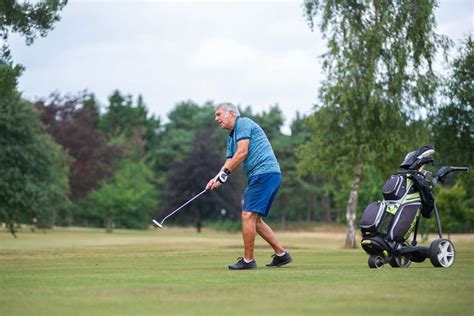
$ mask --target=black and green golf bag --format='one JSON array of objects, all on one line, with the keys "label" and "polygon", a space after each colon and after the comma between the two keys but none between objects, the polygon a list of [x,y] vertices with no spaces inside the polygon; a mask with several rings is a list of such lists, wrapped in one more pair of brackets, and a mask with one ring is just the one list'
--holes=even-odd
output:
[{"label": "black and green golf bag", "polygon": [[[410,172],[413,170],[417,170],[425,164],[433,162],[433,158],[429,157],[435,150],[430,146],[424,146],[417,151],[408,154],[404,161],[400,166],[402,169],[388,179],[383,186],[382,191],[384,199],[380,201],[373,202],[368,205],[363,213],[360,223],[360,227],[363,238],[361,244],[364,250],[369,254],[382,253],[390,247],[386,244],[391,242],[404,243],[410,236],[414,230],[419,219],[420,214],[427,218],[431,217],[434,201],[429,182],[421,172]],[[415,158],[423,156],[422,160]]]},{"label": "black and green golf bag", "polygon": [[[383,200],[370,203],[366,208],[361,218],[360,227],[362,235],[361,246],[369,255],[368,262],[369,268],[382,268],[386,262],[395,268],[408,268],[412,262],[422,262],[428,257],[434,266],[448,268],[455,262],[455,249],[453,243],[448,239],[443,238],[439,215],[431,189],[439,182],[443,182],[445,177],[451,172],[468,171],[468,167],[442,166],[432,178],[431,172],[424,170],[424,165],[435,162],[431,156],[435,153],[433,146],[424,146],[416,151],[410,152],[400,166],[401,170],[389,178],[383,186]],[[420,217],[430,218],[434,214],[435,216],[439,238],[432,241],[430,246],[417,246],[416,236]],[[413,232],[413,240],[408,241]]]}]

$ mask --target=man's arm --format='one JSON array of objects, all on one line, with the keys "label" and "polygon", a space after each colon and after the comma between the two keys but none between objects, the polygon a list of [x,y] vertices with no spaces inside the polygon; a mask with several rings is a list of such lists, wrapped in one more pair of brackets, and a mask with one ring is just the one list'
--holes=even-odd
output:
[{"label": "man's arm", "polygon": [[227,159],[224,165],[221,169],[222,171],[226,168],[230,170],[232,172],[245,160],[248,154],[249,144],[249,139],[242,139],[244,140],[240,140],[237,144],[237,150],[233,157],[229,159]]},{"label": "man's arm", "polygon": [[[242,139],[237,144],[237,150],[232,158],[227,159],[220,171],[227,169],[231,172],[233,171],[244,161],[248,154],[249,143],[249,139]],[[206,189],[214,190],[214,189],[218,188],[221,184],[216,178],[212,178],[207,184]]]}]

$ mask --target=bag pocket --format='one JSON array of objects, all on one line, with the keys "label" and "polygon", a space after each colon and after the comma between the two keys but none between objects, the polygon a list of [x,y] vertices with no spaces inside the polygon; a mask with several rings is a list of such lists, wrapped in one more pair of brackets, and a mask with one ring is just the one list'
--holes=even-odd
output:
[{"label": "bag pocket", "polygon": [[397,211],[399,204],[385,203],[385,209],[381,218],[378,225],[377,229],[378,233],[384,236],[385,237],[386,236]]},{"label": "bag pocket", "polygon": [[384,202],[377,201],[369,204],[364,211],[361,218],[360,223],[360,227],[361,231],[364,235],[369,234],[376,234],[380,233],[378,228],[380,224],[383,220],[386,215],[385,212],[386,206]]},{"label": "bag pocket", "polygon": [[388,233],[388,239],[398,242],[402,242],[408,239],[415,227],[416,221],[419,216],[419,211],[421,204],[420,202],[413,202],[411,203],[403,204],[399,207]]},{"label": "bag pocket", "polygon": [[399,175],[392,175],[385,183],[382,189],[383,195],[385,200],[398,200],[402,198],[405,194],[407,189],[407,180],[405,176]]}]

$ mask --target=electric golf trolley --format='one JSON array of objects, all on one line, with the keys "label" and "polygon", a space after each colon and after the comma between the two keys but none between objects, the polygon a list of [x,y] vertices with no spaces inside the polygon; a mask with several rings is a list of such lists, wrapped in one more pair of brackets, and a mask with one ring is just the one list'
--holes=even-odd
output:
[{"label": "electric golf trolley", "polygon": [[[366,208],[361,218],[360,227],[362,234],[361,246],[369,255],[368,262],[369,268],[383,268],[384,264],[389,263],[392,268],[408,268],[412,262],[422,262],[428,257],[434,266],[447,268],[453,265],[455,258],[455,249],[453,244],[450,240],[443,238],[439,215],[432,192],[433,187],[439,182],[443,182],[444,178],[451,172],[468,171],[468,167],[451,167],[447,166],[441,167],[433,178],[430,171],[424,170],[424,165],[434,162],[433,155],[435,151],[432,146],[424,146],[416,151],[408,153],[400,166],[400,170],[386,181],[383,187],[384,200],[370,203]],[[420,214],[426,218],[430,218],[434,212],[439,238],[433,241],[429,247],[417,246],[416,240]],[[409,237],[413,232],[413,240],[408,242]]]}]

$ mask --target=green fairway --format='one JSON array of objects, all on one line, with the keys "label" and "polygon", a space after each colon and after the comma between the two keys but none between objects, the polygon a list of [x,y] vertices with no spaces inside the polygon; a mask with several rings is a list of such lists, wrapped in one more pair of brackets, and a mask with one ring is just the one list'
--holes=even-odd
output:
[{"label": "green fairway", "polygon": [[382,270],[370,270],[367,265],[367,256],[361,249],[349,250],[343,249],[344,235],[339,233],[279,233],[280,238],[294,256],[294,262],[286,267],[271,269],[264,268],[273,251],[258,237],[256,247],[257,271],[228,271],[226,266],[242,255],[241,235],[208,231],[198,234],[191,230],[166,229],[158,231],[119,231],[109,234],[99,230],[56,230],[42,233],[22,232],[16,240],[4,230],[0,234],[0,315],[225,315],[403,315],[474,315],[474,239],[470,236],[452,236],[458,254],[454,266],[448,269],[434,268],[428,260],[423,263],[414,263],[409,269],[393,269],[388,265]]}]

